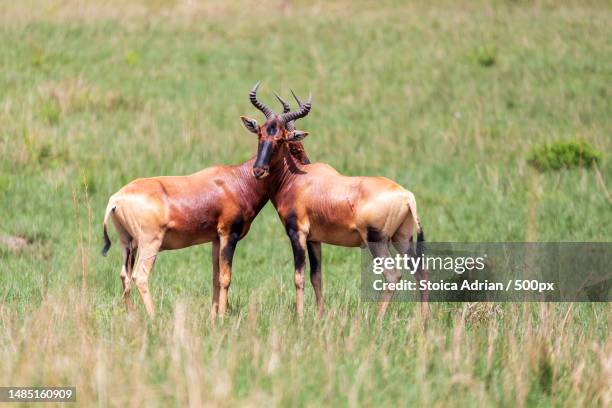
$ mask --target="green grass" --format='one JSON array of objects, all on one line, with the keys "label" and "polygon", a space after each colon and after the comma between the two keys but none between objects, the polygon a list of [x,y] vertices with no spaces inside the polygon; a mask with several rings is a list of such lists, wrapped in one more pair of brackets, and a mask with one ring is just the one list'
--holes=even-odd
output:
[{"label": "green grass", "polygon": [[548,143],[536,147],[530,152],[529,163],[539,170],[544,171],[559,170],[565,168],[570,169],[576,167],[589,167],[597,164],[601,159],[602,153],[594,149],[591,145],[579,140],[573,140],[569,141],[558,141],[554,143]]},{"label": "green grass", "polygon": [[[174,1],[136,2],[101,5],[32,1],[1,4],[0,46],[0,234],[27,237],[29,245],[18,253],[0,246],[0,385],[76,385],[80,405],[291,405],[432,405],[607,406],[610,402],[610,307],[606,304],[434,304],[428,327],[422,328],[413,304],[392,304],[382,326],[374,321],[375,305],[359,301],[359,250],[323,247],[323,271],[327,313],[321,321],[314,319],[313,296],[308,290],[305,322],[295,322],[292,259],[289,243],[271,204],[264,209],[237,250],[230,293],[231,315],[222,323],[210,323],[210,245],[160,254],[150,284],[160,316],[148,322],[138,298],[139,319],[128,319],[120,302],[120,258],[116,238],[108,258],[101,258],[101,221],[108,196],[136,177],[190,173],[214,164],[241,162],[255,153],[255,138],[240,124],[239,115],[257,116],[246,93],[261,78],[261,98],[273,106],[272,89],[288,97],[290,87],[304,96],[313,91],[313,111],[298,127],[311,133],[304,143],[311,158],[328,163],[347,175],[387,175],[415,193],[429,241],[611,241],[612,208],[606,197],[612,178],[612,107],[610,101],[612,9],[608,3],[496,2],[492,5],[444,2],[435,6],[387,1],[375,4],[291,2],[284,10],[279,2],[188,5]],[[536,145],[570,139],[584,140],[603,153],[597,169],[584,168],[539,174],[528,165],[529,152]]]}]

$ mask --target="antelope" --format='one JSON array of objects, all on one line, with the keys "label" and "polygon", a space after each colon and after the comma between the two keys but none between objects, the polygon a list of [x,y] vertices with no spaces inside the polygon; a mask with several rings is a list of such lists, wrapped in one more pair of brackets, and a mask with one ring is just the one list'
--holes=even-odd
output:
[{"label": "antelope", "polygon": [[[350,177],[342,175],[329,165],[322,163],[301,163],[292,156],[289,145],[302,141],[309,134],[286,125],[309,114],[312,104],[312,97],[303,105],[293,92],[300,109],[277,115],[260,102],[259,107],[266,117],[265,123],[259,126],[255,119],[242,117],[245,127],[258,136],[258,147],[256,159],[253,165],[253,174],[256,179],[264,181],[265,189],[284,226],[292,247],[294,260],[294,280],[296,291],[296,310],[298,317],[303,315],[303,303],[305,254],[308,249],[310,265],[310,278],[315,294],[318,315],[322,316],[324,309],[321,269],[321,243],[350,247],[368,247],[373,257],[389,257],[389,243],[393,244],[398,253],[421,257],[424,239],[424,232],[417,214],[417,207],[414,194],[393,181],[383,177]],[[378,309],[378,317],[383,316],[394,293],[388,289],[382,294]],[[383,272],[387,282],[398,282],[401,276],[397,270],[388,269]],[[428,293],[424,291],[420,292],[422,316],[427,316]],[[429,278],[427,270],[421,269],[415,272],[416,281]],[[413,245],[413,234],[416,227],[417,244]],[[251,92],[256,100],[257,86]]]},{"label": "antelope", "polygon": [[[255,161],[255,157],[239,165],[210,167],[188,176],[167,176],[135,179],[110,197],[104,216],[103,227],[104,246],[102,252],[105,257],[111,245],[107,229],[108,220],[111,219],[119,236],[122,250],[123,261],[120,276],[123,288],[123,298],[128,312],[134,310],[130,295],[132,279],[137,287],[149,316],[154,317],[154,307],[147,282],[159,251],[180,249],[212,241],[212,285],[213,289],[211,317],[226,314],[232,271],[232,262],[237,242],[246,235],[252,222],[268,200],[263,183],[252,176],[251,169]],[[308,164],[309,160],[300,142],[290,143],[291,153],[300,164]],[[249,95],[254,106],[261,110],[266,108],[258,102],[255,96],[256,90]],[[284,112],[288,113],[289,107],[284,105]],[[288,128],[292,128],[294,123],[288,123]]]}]

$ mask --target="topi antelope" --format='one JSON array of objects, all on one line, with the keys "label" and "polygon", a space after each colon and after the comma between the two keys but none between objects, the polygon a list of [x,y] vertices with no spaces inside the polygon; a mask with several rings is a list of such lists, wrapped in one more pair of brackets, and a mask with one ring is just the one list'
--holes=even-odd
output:
[{"label": "topi antelope", "polygon": [[[123,298],[129,312],[133,309],[130,295],[132,278],[138,288],[148,314],[154,316],[154,308],[148,286],[148,279],[159,251],[179,249],[212,241],[212,284],[213,290],[211,316],[224,315],[227,308],[227,297],[231,279],[233,254],[238,241],[246,235],[253,220],[269,199],[262,183],[251,175],[255,157],[239,165],[211,167],[190,175],[146,178],[134,180],[110,197],[105,213],[103,231],[105,244],[102,253],[106,255],[111,245],[107,230],[108,219],[112,219],[119,236],[123,255],[123,263],[120,275],[123,288]],[[300,142],[296,142],[289,145],[292,156],[301,164],[310,163]],[[261,108],[253,94],[251,100],[256,107]],[[294,123],[289,123],[287,127],[292,128]],[[284,106],[286,114],[290,107]]]},{"label": "topi antelope", "polygon": [[[415,195],[395,182],[383,177],[345,177],[327,164],[319,163],[307,164],[301,163],[292,156],[288,145],[301,141],[309,133],[296,130],[290,123],[307,115],[311,108],[311,97],[305,105],[296,98],[300,109],[277,115],[260,102],[258,108],[266,115],[266,122],[259,127],[254,119],[241,117],[247,129],[258,136],[258,149],[252,172],[256,179],[265,179],[265,188],[284,225],[293,250],[295,268],[296,308],[298,316],[303,316],[303,302],[305,254],[308,249],[310,264],[310,277],[315,293],[318,315],[322,314],[324,309],[321,283],[321,242],[350,247],[367,246],[375,258],[389,256],[389,242],[393,244],[400,254],[421,256],[424,234],[417,213]],[[393,295],[392,289],[383,293],[378,310],[379,318],[384,314]],[[402,275],[396,270],[385,270],[384,275],[387,282],[397,282]],[[428,292],[420,292],[422,314],[426,317],[427,311]],[[428,272],[423,269],[415,272],[416,280],[428,279]],[[416,248],[413,243],[413,233],[416,227],[417,237]],[[251,93],[256,100],[256,86]]]}]

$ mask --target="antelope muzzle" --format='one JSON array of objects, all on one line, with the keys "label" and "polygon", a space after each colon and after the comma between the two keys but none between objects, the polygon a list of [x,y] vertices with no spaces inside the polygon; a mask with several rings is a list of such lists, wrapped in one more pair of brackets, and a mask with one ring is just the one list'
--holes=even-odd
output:
[{"label": "antelope muzzle", "polygon": [[265,140],[260,143],[258,149],[257,157],[253,167],[253,175],[258,179],[262,179],[269,175],[269,165],[273,150],[273,142]]},{"label": "antelope muzzle", "polygon": [[253,169],[253,173],[256,179],[262,179],[268,176],[269,174],[269,167],[267,166],[263,167],[254,167]]}]

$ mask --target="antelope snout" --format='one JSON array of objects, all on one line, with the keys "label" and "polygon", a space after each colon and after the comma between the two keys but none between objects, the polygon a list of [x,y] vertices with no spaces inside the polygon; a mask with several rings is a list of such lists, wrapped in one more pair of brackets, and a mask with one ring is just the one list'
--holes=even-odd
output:
[{"label": "antelope snout", "polygon": [[258,179],[262,179],[266,177],[269,173],[269,167],[267,166],[263,167],[254,167],[253,170],[253,175]]}]

